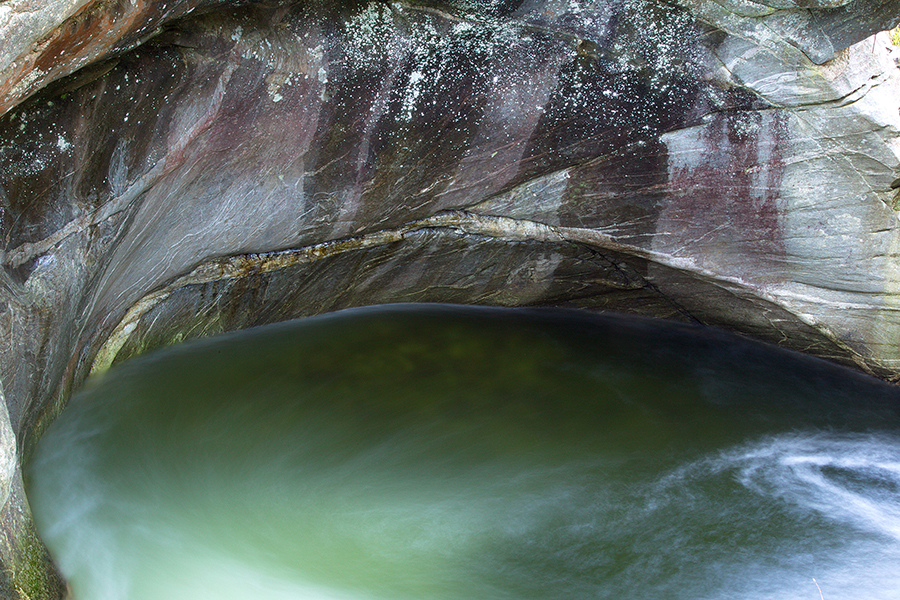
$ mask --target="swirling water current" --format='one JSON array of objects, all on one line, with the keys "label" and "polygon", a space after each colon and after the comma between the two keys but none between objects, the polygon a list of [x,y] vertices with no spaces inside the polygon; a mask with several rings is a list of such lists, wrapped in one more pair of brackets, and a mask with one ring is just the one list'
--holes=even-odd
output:
[{"label": "swirling water current", "polygon": [[29,496],[40,532],[79,600],[341,600],[834,599],[897,600],[900,588],[900,390],[828,364],[709,330],[570,311],[408,305],[358,309],[186,343],[127,361],[87,384],[43,437],[26,474]]}]

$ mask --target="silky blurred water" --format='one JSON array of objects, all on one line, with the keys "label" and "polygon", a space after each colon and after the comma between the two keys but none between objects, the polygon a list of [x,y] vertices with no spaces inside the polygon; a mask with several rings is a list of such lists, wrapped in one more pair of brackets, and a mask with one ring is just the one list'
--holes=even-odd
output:
[{"label": "silky blurred water", "polygon": [[711,331],[574,312],[409,305],[359,309],[187,343],[126,362],[87,384],[43,438],[28,471],[27,487],[38,526],[78,600],[273,599],[422,600],[553,599],[897,599],[900,595],[900,400],[897,389],[830,365]]}]

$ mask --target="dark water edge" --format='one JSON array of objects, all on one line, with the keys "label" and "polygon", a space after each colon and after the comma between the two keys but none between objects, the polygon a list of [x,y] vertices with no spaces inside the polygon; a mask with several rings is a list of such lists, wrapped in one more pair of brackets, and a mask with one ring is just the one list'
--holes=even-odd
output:
[{"label": "dark water edge", "polygon": [[900,592],[900,390],[886,384],[825,362],[708,329],[557,309],[501,309],[434,305],[400,305],[357,309],[183,344],[128,361],[85,386],[42,440],[28,473],[28,490],[39,529],[80,599],[208,598],[413,599],[534,599],[641,598],[728,599],[821,598],[897,599]]}]

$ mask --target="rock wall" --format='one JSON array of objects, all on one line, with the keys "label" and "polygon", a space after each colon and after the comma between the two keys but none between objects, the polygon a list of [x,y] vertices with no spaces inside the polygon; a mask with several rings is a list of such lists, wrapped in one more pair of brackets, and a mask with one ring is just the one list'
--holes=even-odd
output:
[{"label": "rock wall", "polygon": [[31,523],[20,468],[36,438],[87,375],[140,352],[179,340],[353,306],[383,302],[434,301],[505,305],[555,305],[619,311],[720,326],[854,366],[885,379],[900,378],[900,225],[900,75],[895,50],[881,31],[900,21],[900,1],[784,0],[464,0],[448,3],[365,2],[229,3],[178,1],[53,2],[6,0],[0,3],[0,403],[1,598],[53,598],[64,593]]}]

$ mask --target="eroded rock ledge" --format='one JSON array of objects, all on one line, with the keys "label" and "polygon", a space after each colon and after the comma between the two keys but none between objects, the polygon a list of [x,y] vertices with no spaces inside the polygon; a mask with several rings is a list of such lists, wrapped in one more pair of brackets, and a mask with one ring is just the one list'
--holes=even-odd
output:
[{"label": "eroded rock ledge", "polygon": [[652,0],[217,3],[213,0],[72,2],[0,1],[0,297],[0,533],[0,598],[57,598],[63,591],[31,523],[21,479],[22,455],[88,373],[151,348],[193,337],[348,307],[382,302],[433,301],[504,305],[553,305],[628,312],[719,326],[838,361],[886,379],[900,378],[900,273],[897,211],[900,207],[900,76],[897,53],[881,33],[900,19],[900,1]]},{"label": "eroded rock ledge", "polygon": [[[447,302],[503,306],[534,305],[564,305],[635,312],[697,323],[714,320],[772,339],[773,332],[796,347],[851,364],[860,359],[848,346],[828,337],[737,280],[724,279],[695,267],[691,261],[621,243],[595,229],[550,226],[537,222],[452,210],[396,228],[290,250],[225,257],[208,261],[143,297],[131,307],[93,359],[91,373],[104,371],[115,362],[188,338],[204,336],[361,305],[395,302]],[[266,301],[265,295],[279,300],[275,303]],[[680,298],[679,287],[688,293]],[[694,297],[702,293],[702,303]]]}]

